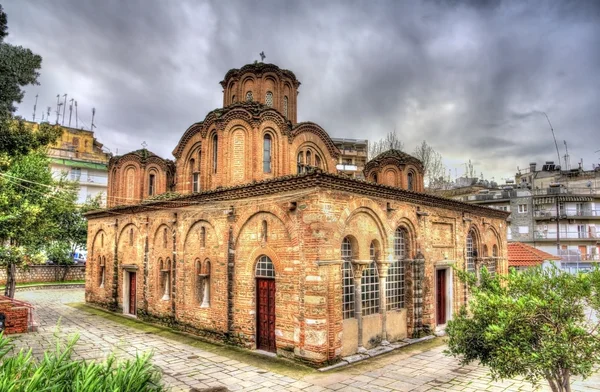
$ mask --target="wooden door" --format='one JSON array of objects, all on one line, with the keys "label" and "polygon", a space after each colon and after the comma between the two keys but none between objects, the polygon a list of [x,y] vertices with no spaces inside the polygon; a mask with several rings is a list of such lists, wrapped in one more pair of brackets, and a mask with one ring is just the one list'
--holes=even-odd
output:
[{"label": "wooden door", "polygon": [[129,294],[129,314],[134,315],[136,315],[136,273],[134,272],[129,272],[129,289],[130,287]]},{"label": "wooden door", "polygon": [[437,324],[446,324],[446,269],[436,270],[436,289],[437,293],[436,297],[437,320]]},{"label": "wooden door", "polygon": [[587,247],[584,245],[583,245],[578,246],[581,257],[581,260],[587,260]]},{"label": "wooden door", "polygon": [[257,324],[257,349],[273,352],[276,352],[275,335],[275,279],[257,279]]}]

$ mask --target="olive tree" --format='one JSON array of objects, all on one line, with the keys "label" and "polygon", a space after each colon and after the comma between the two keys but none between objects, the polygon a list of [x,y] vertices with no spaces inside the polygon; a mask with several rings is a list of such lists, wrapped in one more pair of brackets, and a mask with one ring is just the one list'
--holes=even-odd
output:
[{"label": "olive tree", "polygon": [[447,354],[460,358],[463,365],[477,360],[489,368],[493,379],[502,379],[520,376],[535,385],[545,378],[553,392],[570,391],[571,376],[589,377],[600,362],[600,337],[598,333],[599,322],[595,316],[600,308],[600,269],[574,275],[566,273],[554,266],[550,268],[539,267],[520,272],[513,270],[507,275],[493,277],[483,268],[478,282],[472,274],[457,271],[458,276],[471,287],[468,308],[463,307],[448,324],[446,331],[449,337]]}]

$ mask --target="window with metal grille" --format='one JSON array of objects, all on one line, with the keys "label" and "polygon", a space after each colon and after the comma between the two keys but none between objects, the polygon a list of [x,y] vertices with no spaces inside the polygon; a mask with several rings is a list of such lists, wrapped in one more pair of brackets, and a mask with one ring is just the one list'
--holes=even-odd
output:
[{"label": "window with metal grille", "polygon": [[475,258],[474,245],[473,236],[472,232],[469,232],[466,243],[466,260],[467,272],[475,273],[475,263],[474,256]]},{"label": "window with metal grille", "polygon": [[386,288],[387,310],[405,308],[405,300],[404,287],[405,283],[404,270],[404,262],[406,258],[407,250],[407,235],[405,230],[401,228],[398,228],[395,233],[394,244],[394,260],[390,265],[388,269],[388,278],[386,284]]},{"label": "window with metal grille", "polygon": [[362,315],[365,316],[378,313],[380,308],[379,283],[379,278],[376,260],[376,253],[375,244],[371,242],[370,250],[371,262],[363,272],[361,282],[362,308]]},{"label": "window with metal grille", "polygon": [[275,273],[273,264],[271,260],[268,256],[264,255],[260,256],[256,265],[255,276],[262,278],[275,278]]},{"label": "window with metal grille", "polygon": [[273,105],[273,95],[270,91],[266,93],[265,101],[265,105],[269,107],[272,107]]},{"label": "window with metal grille", "polygon": [[286,119],[287,119],[288,115],[288,97],[286,96],[284,96],[283,107],[283,114]]},{"label": "window with metal grille", "polygon": [[408,184],[407,189],[411,191],[414,190],[413,179],[413,173],[408,172],[407,181]]},{"label": "window with metal grille", "polygon": [[490,271],[489,271],[491,276],[494,277],[496,273],[497,265],[498,249],[497,245],[494,244],[492,247],[492,260],[489,266]]},{"label": "window with metal grille", "polygon": [[302,151],[298,153],[297,160],[297,168],[298,174],[302,173],[304,168],[304,154]]},{"label": "window with metal grille", "polygon": [[218,136],[215,134],[213,137],[213,173],[217,173],[218,153]]},{"label": "window with metal grille", "polygon": [[355,318],[355,302],[354,279],[353,270],[351,261],[352,257],[352,247],[348,238],[344,238],[341,249],[341,255],[343,260],[342,269],[342,283],[343,297],[342,301],[343,309],[343,319]]},{"label": "window with metal grille", "polygon": [[148,192],[149,196],[151,196],[155,194],[155,174],[150,174],[149,177],[149,185]]}]

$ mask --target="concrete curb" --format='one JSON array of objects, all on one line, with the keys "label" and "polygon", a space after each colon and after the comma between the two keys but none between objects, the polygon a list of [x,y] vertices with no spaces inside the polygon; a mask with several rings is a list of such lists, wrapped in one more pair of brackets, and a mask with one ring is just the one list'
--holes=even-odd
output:
[{"label": "concrete curb", "polygon": [[378,346],[369,350],[363,354],[355,354],[347,357],[343,357],[341,361],[335,364],[317,369],[319,372],[325,372],[347,366],[347,365],[363,361],[398,349],[404,347],[433,339],[437,336],[429,335],[421,338],[409,339],[404,339],[398,342],[391,343],[386,346]]},{"label": "concrete curb", "polygon": [[54,289],[58,289],[81,288],[85,288],[85,284],[83,283],[79,283],[75,284],[52,284],[44,285],[28,286],[16,287],[14,291],[18,292],[35,290]]}]

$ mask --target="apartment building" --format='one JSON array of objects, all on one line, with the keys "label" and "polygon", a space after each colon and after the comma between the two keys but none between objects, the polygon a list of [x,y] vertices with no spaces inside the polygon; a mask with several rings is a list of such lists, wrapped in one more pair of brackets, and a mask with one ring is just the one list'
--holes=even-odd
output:
[{"label": "apartment building", "polygon": [[363,170],[368,158],[368,140],[343,138],[331,138],[336,147],[340,150],[341,154],[338,159],[337,169],[338,173],[346,175],[352,178],[360,179],[364,179]]}]

